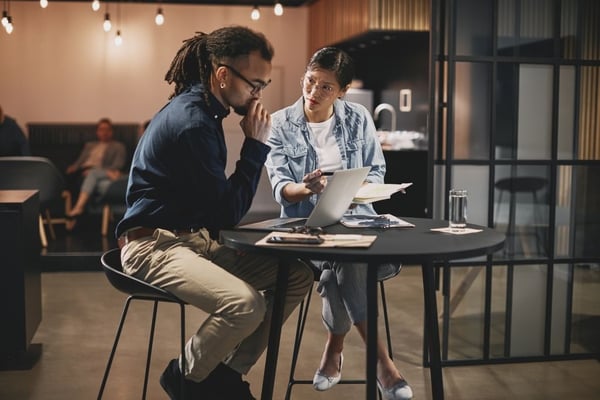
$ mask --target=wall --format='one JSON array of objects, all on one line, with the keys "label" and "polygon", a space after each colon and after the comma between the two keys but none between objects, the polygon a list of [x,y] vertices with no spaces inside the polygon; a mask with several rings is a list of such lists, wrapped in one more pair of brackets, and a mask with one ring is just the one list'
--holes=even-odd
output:
[{"label": "wall", "polygon": [[[37,2],[12,2],[10,9],[15,29],[10,35],[0,29],[0,102],[6,114],[11,115],[24,129],[29,122],[94,122],[103,117],[110,117],[115,122],[144,122],[165,104],[172,89],[164,80],[164,76],[182,41],[198,31],[209,32],[222,26],[243,25],[262,32],[270,39],[275,49],[273,64],[272,83],[263,95],[263,101],[269,110],[275,110],[295,101],[301,95],[298,83],[307,61],[307,43],[308,11],[304,8],[286,8],[283,16],[275,17],[270,9],[263,8],[260,21],[251,21],[249,7],[221,6],[162,5],[165,21],[163,26],[155,26],[156,4],[120,4],[110,3],[109,7],[113,28],[108,34],[102,30],[105,8],[93,13],[89,2],[73,3],[51,1],[47,9],[42,9]],[[242,138],[238,116],[232,114],[224,123],[229,146],[229,172],[237,159]],[[263,178],[255,207],[273,209],[267,180]],[[119,47],[115,46],[114,41],[119,13],[123,44]]]},{"label": "wall", "polygon": [[[263,17],[257,23],[249,19],[249,7],[169,5],[163,5],[166,22],[161,28],[154,24],[155,4],[120,4],[121,29],[124,41],[120,48],[114,45],[118,7],[112,2],[109,9],[114,29],[108,34],[102,30],[104,8],[94,13],[87,2],[75,3],[51,2],[47,9],[40,9],[38,2],[11,2],[11,13],[14,18],[14,31],[10,36],[2,29],[0,33],[0,101],[6,113],[16,118],[23,127],[27,122],[52,121],[87,122],[106,116],[121,122],[144,121],[166,102],[171,89],[163,79],[172,59],[183,40],[198,31],[208,32],[226,25],[244,25],[262,32],[271,40],[275,48],[273,84],[265,93],[265,104],[274,109],[292,102],[299,96],[298,79],[306,62],[307,12],[304,8],[287,8],[282,17],[275,17],[270,10],[263,9]],[[292,35],[283,34],[291,31],[296,34]]]}]

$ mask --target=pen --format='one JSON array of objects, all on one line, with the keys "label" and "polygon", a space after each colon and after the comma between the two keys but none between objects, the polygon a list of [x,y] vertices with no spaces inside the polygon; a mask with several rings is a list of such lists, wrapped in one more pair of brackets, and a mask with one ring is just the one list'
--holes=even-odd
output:
[{"label": "pen", "polygon": [[322,171],[321,174],[321,176],[333,176],[334,172],[332,171]]}]

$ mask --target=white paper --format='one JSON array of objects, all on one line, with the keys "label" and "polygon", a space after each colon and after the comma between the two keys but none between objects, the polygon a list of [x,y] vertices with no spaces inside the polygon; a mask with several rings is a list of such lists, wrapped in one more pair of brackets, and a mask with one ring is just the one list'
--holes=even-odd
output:
[{"label": "white paper", "polygon": [[352,203],[365,204],[387,199],[397,192],[403,192],[404,194],[405,189],[412,185],[412,183],[392,184],[385,184],[367,183],[360,188],[354,198]]}]

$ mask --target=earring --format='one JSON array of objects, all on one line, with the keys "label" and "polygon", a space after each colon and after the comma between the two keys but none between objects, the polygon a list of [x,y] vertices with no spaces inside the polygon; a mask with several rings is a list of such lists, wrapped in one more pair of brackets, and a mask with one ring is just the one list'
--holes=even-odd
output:
[{"label": "earring", "polygon": [[225,83],[223,82],[220,83],[220,88],[223,89],[226,87]]}]

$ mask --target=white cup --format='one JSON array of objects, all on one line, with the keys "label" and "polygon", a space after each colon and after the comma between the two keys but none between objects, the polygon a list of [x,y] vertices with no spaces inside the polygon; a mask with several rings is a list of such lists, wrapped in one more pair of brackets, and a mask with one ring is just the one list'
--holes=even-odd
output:
[{"label": "white cup", "polygon": [[449,193],[449,227],[453,230],[461,230],[466,228],[467,220],[467,190],[461,189],[451,189]]}]

